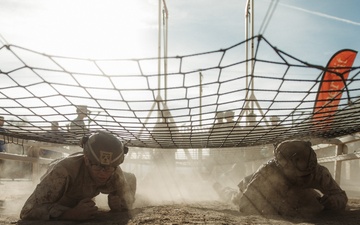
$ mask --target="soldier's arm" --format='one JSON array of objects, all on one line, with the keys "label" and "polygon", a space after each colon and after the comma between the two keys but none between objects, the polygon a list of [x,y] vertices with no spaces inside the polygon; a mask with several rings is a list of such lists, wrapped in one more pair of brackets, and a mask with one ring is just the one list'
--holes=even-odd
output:
[{"label": "soldier's arm", "polygon": [[331,174],[327,168],[319,165],[316,171],[316,174],[314,180],[314,184],[315,188],[316,188],[323,193],[323,197],[320,199],[320,203],[324,205],[325,209],[334,210],[344,210],[346,207],[348,199],[346,193],[340,187],[333,178]]},{"label": "soldier's arm", "polygon": [[47,175],[43,179],[37,186],[34,191],[25,203],[21,211],[20,216],[21,219],[48,220],[52,217],[57,217],[70,208],[56,204],[62,196],[66,188],[68,182],[67,173],[64,168],[61,167],[54,170]]},{"label": "soldier's arm", "polygon": [[108,197],[108,202],[109,206],[112,211],[120,211],[124,210],[131,209],[133,204],[135,200],[136,184],[136,178],[133,174],[129,173],[123,172],[120,167],[118,167],[115,172],[116,180],[115,184],[117,187],[116,186],[116,191],[114,193],[110,193]]}]

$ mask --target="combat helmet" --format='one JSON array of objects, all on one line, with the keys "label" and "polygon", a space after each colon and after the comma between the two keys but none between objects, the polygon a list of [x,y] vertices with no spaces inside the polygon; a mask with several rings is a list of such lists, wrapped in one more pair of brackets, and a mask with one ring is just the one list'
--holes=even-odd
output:
[{"label": "combat helmet", "polygon": [[295,171],[297,176],[303,176],[307,175],[311,173],[315,170],[317,163],[317,159],[315,151],[311,148],[311,142],[307,141],[297,140],[286,141],[282,142],[275,147],[274,152],[275,160],[278,166],[291,169]]},{"label": "combat helmet", "polygon": [[128,153],[128,148],[124,146],[124,145],[117,137],[110,133],[102,131],[98,131],[89,137],[84,137],[82,141],[82,145],[84,153],[84,155],[88,158],[91,163],[106,166],[116,167],[120,165],[124,160],[124,154]]}]

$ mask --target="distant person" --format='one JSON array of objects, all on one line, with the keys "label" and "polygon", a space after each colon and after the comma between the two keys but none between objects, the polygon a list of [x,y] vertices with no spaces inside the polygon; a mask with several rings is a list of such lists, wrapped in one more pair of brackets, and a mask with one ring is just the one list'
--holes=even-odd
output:
[{"label": "distant person", "polygon": [[108,194],[108,205],[112,211],[119,211],[131,209],[135,199],[136,185],[136,177],[131,173],[123,172],[119,165],[123,162],[127,149],[119,139],[110,133],[100,131],[87,138],[82,138],[83,153],[76,153],[60,160],[56,160],[50,165],[48,170],[24,205],[20,214],[20,218],[26,220],[87,220],[92,218],[96,215],[98,208],[92,199],[100,193]]},{"label": "distant person", "polygon": [[76,110],[77,116],[73,121],[71,121],[69,129],[70,131],[75,133],[78,135],[80,134],[81,136],[85,134],[89,133],[89,131],[85,124],[84,119],[85,118],[87,117],[89,112],[87,108],[87,106],[83,105],[78,105],[80,106],[76,106]]},{"label": "distant person", "polygon": [[212,132],[214,133],[215,132],[220,128],[222,127],[225,121],[224,120],[224,113],[222,112],[217,112],[216,115],[216,119],[215,123],[212,128]]},{"label": "distant person", "polygon": [[211,135],[214,136],[215,139],[216,135],[218,139],[219,137],[219,135],[221,131],[223,131],[222,127],[224,126],[225,121],[224,116],[224,112],[217,112],[216,114],[216,118],[215,122],[212,127],[211,127],[209,131],[210,131]]},{"label": "distant person", "polygon": [[317,159],[315,151],[311,148],[311,142],[293,140],[280,143],[274,150],[274,158],[263,165],[252,175],[248,176],[241,181],[238,186],[238,190],[227,187],[223,188],[221,184],[215,183],[213,187],[218,193],[223,200],[230,201],[239,207],[239,211],[246,214],[277,215],[288,217],[296,216],[300,217],[314,215],[324,210],[336,212],[344,210],[347,204],[348,199],[346,194],[335,181],[327,168],[317,163]]},{"label": "distant person", "polygon": [[53,121],[52,123],[51,121],[51,131],[57,132],[58,130],[59,132],[59,123],[57,121]]},{"label": "distant person", "polygon": [[[245,129],[249,131],[249,132],[254,131],[263,131],[264,129],[260,124],[259,126],[259,122],[257,120],[257,115],[254,113],[249,113],[246,117],[246,125]],[[257,135],[260,132],[256,132]]]},{"label": "distant person", "polygon": [[277,116],[271,116],[270,121],[270,126],[268,126],[268,129],[271,129],[270,135],[274,137],[275,138],[281,137],[286,131],[286,130],[283,124],[280,123],[280,118]]},{"label": "distant person", "polygon": [[220,130],[223,131],[220,133],[227,136],[223,136],[224,138],[226,137],[226,142],[228,142],[230,146],[236,146],[243,137],[244,136],[244,132],[234,119],[235,113],[234,111],[230,110],[224,112],[223,116],[225,120],[223,125],[222,125]]},{"label": "distant person", "polygon": [[47,132],[47,137],[51,139],[51,141],[58,142],[64,142],[65,140],[65,132],[63,132],[60,128],[59,123],[56,121],[52,121],[51,124],[51,130]]},{"label": "distant person", "polygon": [[[65,132],[62,132],[59,128],[59,124],[57,121],[53,121],[52,123],[51,121],[51,130],[47,131],[45,138],[49,141],[55,143],[63,143],[66,141],[65,136]],[[62,153],[47,149],[40,148],[40,154],[39,152],[40,157],[47,158],[58,158],[62,157],[63,154]]]},{"label": "distant person", "polygon": [[[0,135],[4,133],[6,133],[6,131],[3,127],[4,123],[4,117],[2,116],[0,116]],[[6,152],[6,146],[5,141],[0,139],[0,152]]]},{"label": "distant person", "polygon": [[279,125],[280,121],[280,120],[278,116],[272,116],[270,119],[271,123],[271,126],[275,127]]},{"label": "distant person", "polygon": [[235,115],[234,111],[229,110],[229,111],[224,112],[223,116],[225,120],[224,123],[224,127],[229,128],[227,129],[232,129],[234,126],[236,122],[234,120],[234,113]]},{"label": "distant person", "polygon": [[270,119],[271,124],[271,128],[274,130],[281,131],[279,132],[284,132],[283,128],[285,127],[280,123],[280,118],[277,116],[272,116]]}]

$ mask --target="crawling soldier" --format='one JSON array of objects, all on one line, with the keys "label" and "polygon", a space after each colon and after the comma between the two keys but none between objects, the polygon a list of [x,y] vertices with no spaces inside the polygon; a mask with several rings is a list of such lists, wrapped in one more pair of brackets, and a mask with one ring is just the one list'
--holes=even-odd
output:
[{"label": "crawling soldier", "polygon": [[110,133],[100,131],[92,135],[88,138],[83,138],[82,144],[83,148],[83,153],[75,153],[61,160],[50,167],[39,183],[30,197],[25,203],[20,214],[20,219],[31,220],[48,220],[52,219],[61,220],[85,220],[93,218],[98,209],[93,200],[99,193],[108,194],[108,205],[112,211],[120,211],[130,209],[135,199],[136,183],[136,179],[133,174],[123,172],[119,166],[124,160],[124,155],[127,149],[119,139]]},{"label": "crawling soldier", "polygon": [[240,191],[236,191],[228,188],[221,188],[219,184],[214,185],[214,187],[221,197],[231,201],[239,207],[240,212],[247,214],[276,215],[287,216],[307,216],[316,214],[324,210],[340,211],[345,209],[348,199],[346,194],[335,181],[326,167],[318,164],[316,154],[312,148],[310,142],[293,140],[280,143],[274,150],[274,158],[262,166],[252,175],[242,180],[238,186]]}]

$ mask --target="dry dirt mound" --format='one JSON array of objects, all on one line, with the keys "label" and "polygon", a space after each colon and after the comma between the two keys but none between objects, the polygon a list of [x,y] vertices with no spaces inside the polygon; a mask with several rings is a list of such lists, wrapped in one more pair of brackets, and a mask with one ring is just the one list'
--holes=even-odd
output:
[{"label": "dry dirt mound", "polygon": [[154,203],[153,199],[145,198],[144,196],[138,195],[134,209],[128,212],[114,213],[108,213],[105,208],[101,198],[98,199],[101,210],[94,220],[79,223],[67,221],[23,221],[19,220],[19,212],[25,201],[34,188],[34,184],[30,182],[16,182],[8,181],[1,184],[0,200],[4,200],[3,206],[0,206],[0,225],[16,224],[19,225],[40,225],[44,224],[67,225],[79,224],[86,225],[93,225],[97,224],[106,225],[138,225],[142,224],[146,225],[181,224],[208,224],[212,225],[237,224],[243,225],[252,224],[275,224],[286,225],[290,224],[297,225],[336,225],[334,224],[351,225],[360,224],[360,199],[351,199],[348,204],[349,206],[347,210],[340,214],[328,214],[324,213],[313,218],[304,219],[284,218],[269,218],[258,216],[248,216],[242,215],[238,212],[236,207],[216,200],[183,200],[179,203],[169,202],[162,202]]},{"label": "dry dirt mound", "polygon": [[[258,216],[246,216],[242,215],[234,208],[221,202],[207,202],[188,204],[160,205],[161,206],[149,206],[137,208],[129,212],[111,213],[103,211],[98,214],[94,220],[81,222],[82,225],[92,225],[96,224],[109,225],[133,225],[148,224],[152,225],[167,224],[239,224],[243,225],[252,224],[279,224],[283,225],[288,224],[306,225],[321,224],[327,225],[348,224],[354,225],[359,224],[360,218],[360,200],[350,200],[348,210],[340,214],[327,214],[325,213],[313,218],[304,219],[284,218],[269,218]],[[36,225],[41,224],[69,225],[80,224],[76,222],[62,221],[20,221],[16,215],[1,215],[0,224]]]}]

